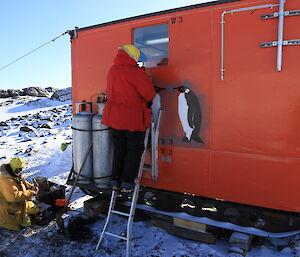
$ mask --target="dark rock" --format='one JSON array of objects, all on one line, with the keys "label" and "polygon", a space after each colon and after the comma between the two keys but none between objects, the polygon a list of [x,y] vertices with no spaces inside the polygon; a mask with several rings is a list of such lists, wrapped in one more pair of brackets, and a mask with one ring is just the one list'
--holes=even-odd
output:
[{"label": "dark rock", "polygon": [[29,153],[34,149],[31,148],[29,148],[25,150],[25,153]]},{"label": "dark rock", "polygon": [[69,88],[65,88],[65,89],[58,90],[52,95],[51,99],[54,100],[64,101],[71,100],[72,98],[72,89],[70,86]]},{"label": "dark rock", "polygon": [[49,96],[49,92],[46,90],[40,87],[35,87],[35,89],[38,93],[38,96],[41,97],[48,97]]},{"label": "dark rock", "polygon": [[12,97],[16,97],[22,95],[23,91],[22,93],[22,90],[18,90],[10,89],[8,91],[9,96]]},{"label": "dark rock", "polygon": [[27,87],[29,88],[24,88],[23,91],[23,95],[35,96],[39,96],[39,94],[37,90],[33,87]]},{"label": "dark rock", "polygon": [[9,97],[9,94],[7,90],[0,90],[0,98],[5,98]]},{"label": "dark rock", "polygon": [[4,105],[8,105],[13,103],[13,100],[6,100],[4,103]]},{"label": "dark rock", "polygon": [[59,89],[52,87],[47,87],[44,89],[50,93],[53,93],[57,91]]},{"label": "dark rock", "polygon": [[0,122],[0,126],[5,127],[3,126],[7,126],[9,125],[5,122]]},{"label": "dark rock", "polygon": [[40,127],[40,128],[51,129],[50,125],[48,124],[42,124]]},{"label": "dark rock", "polygon": [[21,126],[20,131],[27,132],[33,132],[33,130],[31,128],[27,127],[22,127]]}]

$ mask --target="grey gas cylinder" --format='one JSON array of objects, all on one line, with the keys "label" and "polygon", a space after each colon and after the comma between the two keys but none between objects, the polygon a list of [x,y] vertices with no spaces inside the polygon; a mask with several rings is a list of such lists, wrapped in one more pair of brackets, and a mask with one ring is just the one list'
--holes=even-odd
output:
[{"label": "grey gas cylinder", "polygon": [[104,189],[111,188],[110,183],[112,170],[113,152],[113,148],[112,133],[111,128],[105,125],[101,124],[102,115],[105,103],[101,102],[103,103],[98,103],[98,114],[93,117],[93,150],[93,172],[95,185],[99,188]]},{"label": "grey gas cylinder", "polygon": [[[80,102],[75,104],[76,109],[76,113],[73,115],[72,120],[73,145],[73,157],[74,171],[75,177],[80,170],[87,152],[92,141],[92,119],[93,115],[91,110],[92,110],[90,102]],[[90,151],[86,161],[80,175],[78,183],[83,184],[93,184],[93,168],[92,151]],[[86,111],[87,104],[89,107],[89,111]],[[79,110],[81,106],[81,111]]]}]

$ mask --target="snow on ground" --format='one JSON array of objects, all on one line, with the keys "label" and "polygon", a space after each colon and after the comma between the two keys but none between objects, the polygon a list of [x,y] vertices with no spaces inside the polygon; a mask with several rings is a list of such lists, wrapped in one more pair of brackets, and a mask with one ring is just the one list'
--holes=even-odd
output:
[{"label": "snow on ground", "polygon": [[[61,143],[70,142],[72,138],[71,123],[71,102],[54,101],[47,98],[41,98],[25,96],[24,97],[0,99],[0,162],[8,162],[12,158],[16,156],[22,157],[26,162],[25,176],[29,181],[33,177],[47,177],[55,183],[64,184],[71,168],[72,162],[72,150],[70,145],[64,153],[60,149]],[[54,221],[47,226],[37,226],[34,232],[24,233],[21,237],[17,232],[0,229],[1,240],[0,245],[0,256],[28,257],[71,256],[99,256],[104,257],[111,256],[116,257],[125,256],[126,243],[114,238],[106,236],[98,251],[94,250],[104,223],[104,215],[90,226],[93,236],[90,240],[82,241],[72,241],[68,238],[58,233]],[[201,256],[220,257],[229,256],[228,251],[229,247],[228,236],[221,237],[216,244],[207,244],[185,239],[171,235],[159,228],[151,226],[147,221],[134,222],[132,245],[132,256],[147,256],[186,257]],[[258,240],[247,256],[251,257],[288,256],[300,256],[300,236],[296,236],[285,239],[270,239]],[[90,198],[76,188],[73,198],[72,207],[77,211],[69,212],[67,219],[78,214],[83,211],[83,201]],[[114,216],[110,231],[122,234],[126,231],[126,219]],[[30,132],[20,131],[21,127],[29,128]],[[280,248],[281,244],[288,247]]]}]

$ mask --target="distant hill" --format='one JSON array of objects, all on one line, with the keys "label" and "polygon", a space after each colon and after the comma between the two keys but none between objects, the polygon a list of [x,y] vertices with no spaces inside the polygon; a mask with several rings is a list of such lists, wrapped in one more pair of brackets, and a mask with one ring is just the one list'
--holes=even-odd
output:
[{"label": "distant hill", "polygon": [[48,97],[52,99],[56,99],[60,101],[64,101],[71,100],[72,96],[72,89],[71,87],[63,89],[59,89],[52,87],[48,87],[44,89],[40,87],[26,87],[28,88],[18,89],[13,89],[1,90],[0,88],[0,98],[16,97],[23,96],[29,96],[44,97]]}]

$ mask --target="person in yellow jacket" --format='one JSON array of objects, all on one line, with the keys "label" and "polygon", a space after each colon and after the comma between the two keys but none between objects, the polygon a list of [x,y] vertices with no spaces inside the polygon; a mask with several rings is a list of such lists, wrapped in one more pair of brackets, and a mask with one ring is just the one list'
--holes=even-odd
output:
[{"label": "person in yellow jacket", "polygon": [[24,161],[20,158],[13,158],[8,164],[4,164],[0,166],[0,227],[5,228],[11,230],[18,230],[22,227],[27,227],[31,225],[31,221],[29,215],[38,213],[39,209],[30,199],[37,194],[38,188],[26,181],[22,175],[22,170],[24,166]]}]

